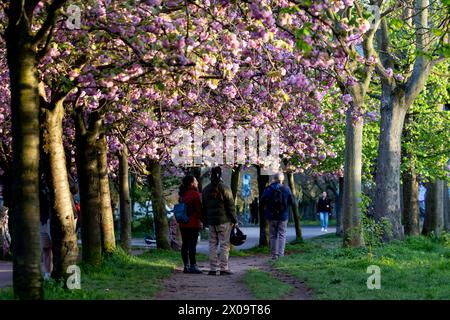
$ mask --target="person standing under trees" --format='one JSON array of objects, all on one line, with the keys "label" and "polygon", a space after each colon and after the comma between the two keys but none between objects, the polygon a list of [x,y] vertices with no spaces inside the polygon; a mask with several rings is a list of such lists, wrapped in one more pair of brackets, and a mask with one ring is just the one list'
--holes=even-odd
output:
[{"label": "person standing under trees", "polygon": [[186,203],[187,213],[189,219],[188,223],[180,223],[180,230],[182,238],[181,254],[184,265],[184,273],[202,274],[196,263],[196,248],[200,230],[202,227],[201,217],[202,219],[202,211],[201,194],[198,190],[198,183],[195,177],[191,175],[188,175],[183,178],[182,183],[179,189],[180,202]]},{"label": "person standing under trees", "polygon": [[[237,219],[235,209],[234,200],[231,189],[224,185],[222,179],[222,171],[220,167],[214,167],[211,172],[211,183],[205,187],[202,194],[203,204],[203,217],[204,221],[209,227],[209,252],[210,268],[209,275],[217,275],[217,268],[220,267],[220,275],[230,275],[234,273],[229,268],[228,262],[230,246],[230,236],[233,226],[237,224]],[[220,265],[217,250],[220,246],[219,254],[220,258]]]},{"label": "person standing under trees", "polygon": [[321,215],[320,216],[321,231],[323,232],[327,232],[328,223],[329,217],[329,213],[330,215],[332,211],[331,201],[328,197],[326,191],[324,191],[318,201],[317,210],[317,214]]},{"label": "person standing under trees", "polygon": [[251,221],[251,223],[257,225],[258,223],[259,208],[258,199],[256,196],[250,205]]},{"label": "person standing under trees", "polygon": [[265,206],[264,214],[265,212],[265,217],[269,222],[270,243],[271,251],[271,258],[274,260],[284,256],[288,218],[289,216],[289,212],[294,200],[292,193],[289,187],[283,185],[284,177],[284,173],[281,172],[274,174],[272,183],[265,189],[261,198],[261,205]]}]

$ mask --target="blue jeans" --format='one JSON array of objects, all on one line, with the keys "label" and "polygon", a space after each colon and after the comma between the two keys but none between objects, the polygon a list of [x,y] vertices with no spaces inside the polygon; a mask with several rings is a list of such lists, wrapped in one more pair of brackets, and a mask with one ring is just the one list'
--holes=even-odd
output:
[{"label": "blue jeans", "polygon": [[328,212],[320,212],[320,221],[321,227],[327,229],[328,224],[328,220],[329,214]]}]

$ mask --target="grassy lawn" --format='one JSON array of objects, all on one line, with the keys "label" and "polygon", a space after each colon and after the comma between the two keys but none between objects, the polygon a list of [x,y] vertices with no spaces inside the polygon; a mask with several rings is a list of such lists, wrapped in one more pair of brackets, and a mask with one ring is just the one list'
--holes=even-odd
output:
[{"label": "grassy lawn", "polygon": [[[420,237],[407,238],[404,242],[396,241],[387,245],[373,248],[371,258],[366,248],[354,249],[340,248],[342,239],[330,234],[307,241],[303,244],[287,245],[287,251],[293,253],[273,263],[275,267],[297,278],[305,281],[307,286],[313,289],[316,299],[450,299],[450,239],[448,235],[439,239]],[[369,265],[377,265],[381,271],[381,289],[368,290],[367,285],[367,280],[370,275],[366,270]]]},{"label": "grassy lawn", "polygon": [[[316,220],[301,220],[301,226],[306,226],[304,227],[313,226],[320,227],[320,220],[318,219]],[[328,223],[328,227],[329,226],[335,227],[336,225],[336,219],[329,219]],[[294,225],[292,222],[292,226]],[[289,225],[291,225],[290,223]]]},{"label": "grassy lawn", "polygon": [[276,279],[271,275],[269,273],[261,271],[255,268],[253,268],[248,270],[244,276],[243,281],[250,289],[255,297],[258,299],[273,299],[271,300],[279,299],[291,292],[294,288],[290,285],[282,282]]},{"label": "grassy lawn", "polygon": [[[179,252],[173,251],[154,250],[148,251],[138,256],[129,256],[118,250],[115,254],[110,257],[106,258],[101,268],[90,268],[81,265],[81,290],[63,290],[60,285],[54,282],[47,282],[44,289],[45,295],[45,299],[95,299],[99,300],[106,299],[150,299],[156,295],[161,288],[161,281],[172,274],[176,266],[182,264]],[[13,299],[12,290],[11,288],[0,290],[0,299]],[[199,255],[199,260],[205,259],[204,255]]]}]

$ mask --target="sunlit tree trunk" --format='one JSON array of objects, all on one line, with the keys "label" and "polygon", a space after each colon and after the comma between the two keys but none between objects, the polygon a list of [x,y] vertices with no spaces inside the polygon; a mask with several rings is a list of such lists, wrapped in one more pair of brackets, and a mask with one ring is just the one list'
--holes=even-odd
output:
[{"label": "sunlit tree trunk", "polygon": [[168,237],[169,237],[169,230],[165,205],[162,186],[161,175],[161,166],[159,162],[152,160],[149,164],[148,169],[150,173],[148,177],[150,187],[152,196],[152,204],[154,216],[155,225],[155,229],[156,243],[158,248],[163,249],[171,249]]},{"label": "sunlit tree trunk", "polygon": [[131,232],[131,203],[129,185],[128,151],[127,147],[123,145],[123,148],[119,155],[119,184],[120,206],[120,227],[120,243],[123,250],[128,253],[131,253],[131,243],[132,239]]},{"label": "sunlit tree trunk", "polygon": [[362,150],[363,119],[361,116],[354,119],[353,114],[356,112],[355,107],[359,107],[363,101],[357,99],[354,94],[354,101],[348,109],[346,119],[346,131],[345,154],[344,176],[343,203],[342,213],[343,213],[342,221],[343,245],[347,247],[358,247],[363,245],[361,222],[361,210],[360,206],[361,196]]},{"label": "sunlit tree trunk", "polygon": [[31,24],[22,16],[33,12],[22,7],[22,1],[10,1],[8,14],[9,22],[6,33],[7,47],[7,57],[10,77],[12,127],[12,146],[13,154],[12,169],[14,173],[12,177],[12,200],[11,211],[13,266],[13,284],[15,297],[22,299],[41,299],[43,296],[42,281],[40,269],[39,200],[39,104],[36,54],[32,51]]},{"label": "sunlit tree trunk", "polygon": [[101,133],[97,142],[99,174],[100,205],[100,212],[102,236],[102,250],[106,253],[111,253],[116,249],[114,229],[114,222],[111,202],[111,198],[108,173],[107,144],[105,133]]},{"label": "sunlit tree trunk", "polygon": [[[395,239],[403,239],[403,228],[401,222],[400,193],[400,168],[401,146],[401,139],[404,120],[406,112],[402,97],[399,93],[395,94],[391,93],[392,94],[384,98],[381,103],[381,115],[380,132],[376,176],[376,186],[375,215],[378,220],[384,217],[388,219],[391,225],[392,237]],[[390,238],[386,236],[386,241]]]},{"label": "sunlit tree trunk", "polygon": [[302,234],[299,211],[297,197],[297,190],[294,177],[294,173],[292,171],[287,173],[288,180],[288,184],[292,192],[294,198],[294,202],[292,208],[294,223],[295,224],[296,240],[298,242],[303,242]]},{"label": "sunlit tree trunk", "polygon": [[75,231],[73,201],[69,186],[67,167],[63,143],[63,136],[62,123],[64,114],[63,101],[61,100],[49,108],[41,108],[42,118],[43,139],[42,144],[43,149],[49,162],[49,168],[50,186],[53,191],[53,198],[51,224],[53,267],[52,277],[58,280],[62,278],[66,280],[67,274],[67,268],[71,265],[75,265],[77,261],[78,251],[77,239]]}]

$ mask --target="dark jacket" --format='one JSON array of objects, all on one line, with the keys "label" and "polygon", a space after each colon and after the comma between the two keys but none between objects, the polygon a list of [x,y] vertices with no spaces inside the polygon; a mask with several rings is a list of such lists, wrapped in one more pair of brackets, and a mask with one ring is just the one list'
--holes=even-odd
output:
[{"label": "dark jacket", "polygon": [[202,206],[201,199],[201,194],[197,188],[191,187],[183,194],[181,198],[187,207],[187,213],[189,217],[189,221],[187,224],[183,223],[180,223],[180,228],[190,228],[201,229]]},{"label": "dark jacket", "polygon": [[[279,183],[273,183],[265,189],[260,201],[261,205],[265,206],[265,218],[270,221],[271,220],[284,221],[288,220],[290,207],[293,203],[294,199],[290,188]],[[284,207],[286,208],[279,217],[274,217],[272,211],[271,213],[268,205],[272,198],[273,188],[281,188],[283,195],[283,199],[285,203]]]},{"label": "dark jacket", "polygon": [[331,201],[327,196],[324,200],[323,197],[320,197],[319,202],[318,200],[317,211],[318,213],[322,212],[326,212],[331,213],[332,211]]},{"label": "dark jacket", "polygon": [[230,188],[226,187],[221,181],[218,185],[211,183],[204,188],[202,193],[203,215],[203,220],[206,225],[218,225],[223,224],[229,222],[234,224],[238,222],[237,221],[233,196]]}]

